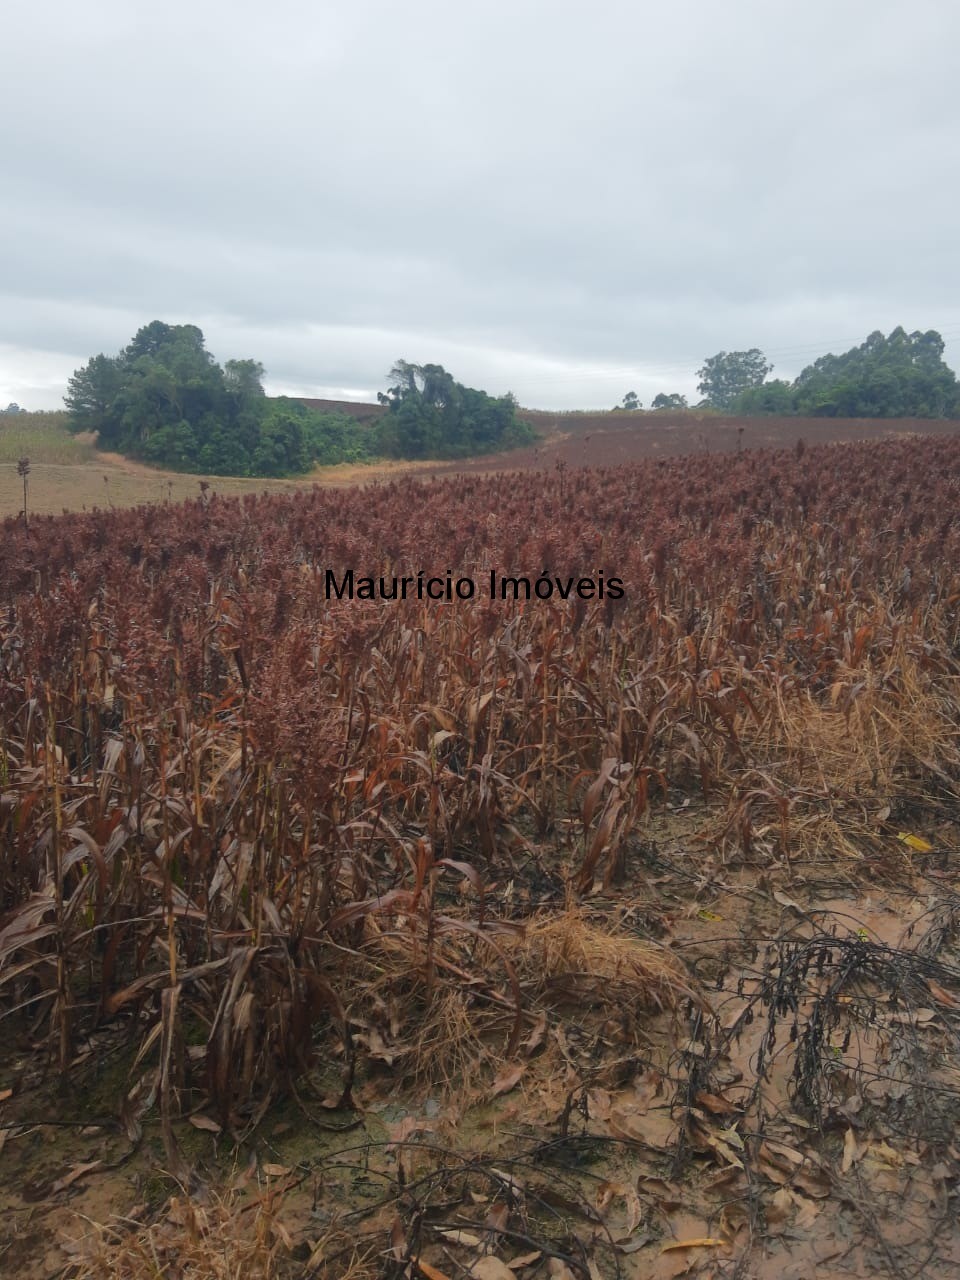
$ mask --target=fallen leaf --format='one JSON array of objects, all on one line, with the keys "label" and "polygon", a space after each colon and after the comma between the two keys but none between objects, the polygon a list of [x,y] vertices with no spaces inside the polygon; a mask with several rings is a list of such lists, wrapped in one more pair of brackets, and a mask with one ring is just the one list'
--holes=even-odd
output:
[{"label": "fallen leaf", "polygon": [[891,1166],[898,1167],[902,1166],[904,1162],[904,1158],[902,1154],[890,1147],[884,1140],[880,1142],[871,1144],[870,1151],[872,1155],[878,1156]]},{"label": "fallen leaf", "polygon": [[799,914],[804,915],[803,908],[792,898],[778,890],[773,892],[773,898],[777,903],[786,908],[795,910]]},{"label": "fallen leaf", "polygon": [[555,1257],[550,1257],[548,1265],[548,1271],[553,1280],[577,1280],[577,1278],[566,1263],[560,1259]]},{"label": "fallen leaf", "polygon": [[10,1098],[13,1094],[13,1088],[8,1088],[6,1089],[0,1090],[0,1102],[3,1102]]},{"label": "fallen leaf", "polygon": [[537,1250],[511,1259],[507,1266],[512,1271],[520,1270],[537,1262],[542,1258],[542,1251]]},{"label": "fallen leaf", "polygon": [[396,1261],[402,1261],[406,1253],[407,1245],[404,1229],[399,1215],[395,1215],[391,1225],[390,1240],[391,1238],[391,1251]]},{"label": "fallen leaf", "polygon": [[744,1168],[743,1164],[733,1151],[729,1145],[717,1136],[710,1134],[706,1134],[705,1139],[708,1145],[724,1160],[727,1165],[740,1169]]},{"label": "fallen leaf", "polygon": [[207,1131],[218,1134],[222,1131],[222,1126],[216,1121],[210,1117],[200,1114],[190,1116],[189,1121],[192,1126],[199,1130]]},{"label": "fallen leaf", "polygon": [[496,1075],[489,1097],[493,1098],[511,1091],[518,1084],[526,1069],[526,1064],[520,1064],[505,1067]]},{"label": "fallen leaf", "polygon": [[932,852],[934,846],[921,837],[916,836],[905,832],[900,832],[897,837],[901,842],[915,852],[924,853]]},{"label": "fallen leaf", "polygon": [[503,1202],[495,1202],[490,1208],[484,1222],[485,1225],[498,1234],[502,1234],[507,1228],[510,1210],[507,1204]]},{"label": "fallen leaf", "polygon": [[476,1280],[515,1280],[514,1272],[504,1262],[492,1255],[487,1255],[477,1260],[471,1267],[468,1274]]},{"label": "fallen leaf", "polygon": [[791,1181],[797,1169],[803,1165],[804,1159],[801,1153],[782,1144],[763,1140],[760,1145],[757,1158],[760,1170],[768,1179],[778,1185],[785,1185]]},{"label": "fallen leaf", "polygon": [[853,1165],[860,1157],[860,1152],[854,1132],[852,1128],[847,1128],[844,1138],[844,1149],[841,1167],[841,1173],[847,1173]]},{"label": "fallen leaf", "polygon": [[934,999],[939,1003],[948,1007],[957,1007],[960,1003],[952,994],[947,991],[938,983],[930,977],[926,977],[925,980],[929,990]]},{"label": "fallen leaf", "polygon": [[796,1220],[796,1226],[803,1230],[811,1229],[820,1212],[820,1207],[814,1199],[809,1199],[805,1196],[794,1194],[794,1200],[798,1208]]},{"label": "fallen leaf", "polygon": [[832,1185],[829,1177],[821,1171],[801,1169],[794,1176],[794,1182],[806,1195],[816,1199],[826,1199],[831,1195]]},{"label": "fallen leaf", "polygon": [[734,1126],[732,1126],[724,1130],[720,1130],[718,1135],[723,1141],[740,1150],[744,1150],[744,1142]]},{"label": "fallen leaf", "polygon": [[543,1043],[547,1027],[547,1017],[545,1013],[541,1013],[538,1017],[536,1022],[529,1035],[521,1046],[528,1057]]},{"label": "fallen leaf", "polygon": [[620,1253],[627,1255],[635,1253],[650,1244],[653,1238],[647,1231],[641,1234],[628,1239],[616,1241],[616,1246]]},{"label": "fallen leaf", "polygon": [[501,1170],[491,1167],[489,1173],[496,1178],[504,1190],[519,1198],[522,1197],[524,1188],[523,1183],[512,1175]]},{"label": "fallen leaf", "polygon": [[474,1234],[463,1230],[442,1228],[435,1228],[437,1234],[450,1243],[463,1246],[474,1247],[481,1244],[480,1238]]},{"label": "fallen leaf", "polygon": [[702,1184],[704,1190],[712,1191],[725,1187],[739,1177],[739,1172],[736,1166],[728,1164],[712,1175],[704,1180]]},{"label": "fallen leaf", "polygon": [[76,1165],[65,1175],[50,1186],[50,1194],[56,1194],[64,1190],[85,1175],[101,1166],[102,1160],[97,1160],[92,1162]]},{"label": "fallen leaf", "polygon": [[597,1188],[595,1202],[598,1213],[603,1216],[610,1205],[615,1195],[624,1194],[625,1188],[623,1184],[610,1181],[602,1181]]},{"label": "fallen leaf", "polygon": [[785,1187],[780,1187],[764,1208],[764,1219],[768,1228],[773,1229],[787,1222],[793,1212],[794,1199],[790,1191]]},{"label": "fallen leaf", "polygon": [[587,1097],[589,1114],[592,1119],[603,1121],[609,1118],[612,1102],[611,1094],[607,1090],[600,1088],[593,1088],[588,1090]]},{"label": "fallen leaf", "polygon": [[715,1115],[729,1115],[737,1113],[739,1109],[724,1098],[716,1094],[700,1091],[695,1095],[695,1101],[706,1111]]},{"label": "fallen leaf", "polygon": [[661,1253],[664,1253],[676,1250],[692,1248],[721,1246],[726,1243],[722,1238],[712,1237],[701,1237],[664,1244],[661,1248]]},{"label": "fallen leaf", "polygon": [[267,1177],[280,1177],[288,1174],[292,1171],[290,1167],[274,1163],[265,1163],[261,1165],[261,1170]]},{"label": "fallen leaf", "polygon": [[424,1260],[416,1259],[416,1266],[426,1278],[426,1280],[450,1280],[447,1274]]},{"label": "fallen leaf", "polygon": [[411,1115],[407,1115],[400,1121],[387,1127],[389,1138],[386,1148],[389,1151],[406,1142],[416,1133],[433,1131],[435,1125],[424,1119],[420,1119]]}]

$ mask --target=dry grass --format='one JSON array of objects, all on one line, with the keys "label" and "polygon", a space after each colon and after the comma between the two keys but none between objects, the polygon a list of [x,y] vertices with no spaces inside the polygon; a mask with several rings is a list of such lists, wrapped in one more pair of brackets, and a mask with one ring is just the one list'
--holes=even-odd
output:
[{"label": "dry grass", "polygon": [[112,1226],[87,1221],[88,1231],[70,1246],[77,1258],[63,1280],[100,1280],[107,1275],[115,1280],[243,1280],[286,1280],[302,1272],[292,1259],[293,1238],[280,1216],[282,1193],[269,1190],[250,1196],[230,1187],[221,1193],[205,1192],[206,1204],[185,1195],[172,1198],[154,1222],[145,1224],[119,1220]]},{"label": "dry grass", "polygon": [[95,456],[94,439],[88,434],[73,434],[68,431],[65,424],[67,414],[55,412],[38,412],[14,415],[0,414],[0,466],[15,465],[21,457],[28,456],[32,465],[43,464],[48,465],[75,466],[91,461]]},{"label": "dry grass", "polygon": [[734,781],[727,810],[714,828],[720,843],[744,853],[758,846],[793,861],[858,859],[875,849],[878,829],[918,804],[960,768],[955,700],[945,692],[955,680],[925,660],[919,645],[892,644],[881,667],[838,670],[830,687],[819,694],[800,687],[772,699],[760,724],[745,722],[742,742],[757,766]]},{"label": "dry grass", "polygon": [[482,935],[471,927],[443,929],[430,941],[430,916],[403,920],[401,927],[384,927],[380,921],[368,920],[365,939],[350,968],[355,989],[348,1000],[357,1032],[355,1038],[373,1058],[387,1064],[397,1077],[463,1094],[508,1061],[526,1058],[542,1050],[550,1024],[571,1014],[598,1027],[612,1020],[618,1024],[617,1041],[635,1043],[651,1014],[676,1007],[683,999],[702,1000],[681,961],[659,944],[619,930],[615,923],[573,904],[560,914],[541,912],[522,925],[505,923]]},{"label": "dry grass", "polygon": [[614,1013],[630,1016],[676,1007],[683,998],[698,999],[682,962],[658,943],[622,932],[601,916],[591,916],[579,905],[572,905],[560,915],[544,914],[532,921],[523,937],[510,945],[511,956],[524,982],[535,989],[538,1001],[551,1001],[558,998],[588,1001],[603,1015]]}]

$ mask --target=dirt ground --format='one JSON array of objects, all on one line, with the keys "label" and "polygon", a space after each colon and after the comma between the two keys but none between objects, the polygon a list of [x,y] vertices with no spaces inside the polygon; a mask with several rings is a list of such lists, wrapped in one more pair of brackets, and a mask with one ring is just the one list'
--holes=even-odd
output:
[{"label": "dirt ground", "polygon": [[[874,1278],[944,1280],[960,1274],[957,1037],[960,1030],[960,904],[950,866],[958,831],[949,823],[930,823],[923,854],[891,836],[869,842],[860,857],[791,866],[721,863],[703,849],[718,814],[681,802],[655,816],[630,853],[618,889],[593,894],[570,921],[571,935],[593,929],[613,939],[606,983],[562,981],[514,1060],[451,1087],[415,1084],[385,1046],[373,1053],[350,1112],[324,1109],[331,1078],[320,1074],[233,1133],[196,1109],[178,1128],[177,1141],[190,1186],[172,1175],[155,1108],[140,1096],[130,1039],[114,1028],[88,1046],[65,1091],[24,1061],[3,1061],[0,1275],[30,1280],[104,1274],[122,1255],[103,1251],[106,1229],[151,1253],[157,1267],[122,1274],[190,1277],[185,1236],[218,1267],[201,1275],[474,1277],[478,1280],[609,1280]],[[634,1008],[619,975],[633,947],[659,948],[688,975],[692,999],[651,998]],[[561,916],[568,910],[561,881],[519,878],[512,891]],[[130,1093],[120,1117],[115,1104],[118,1087]]]}]

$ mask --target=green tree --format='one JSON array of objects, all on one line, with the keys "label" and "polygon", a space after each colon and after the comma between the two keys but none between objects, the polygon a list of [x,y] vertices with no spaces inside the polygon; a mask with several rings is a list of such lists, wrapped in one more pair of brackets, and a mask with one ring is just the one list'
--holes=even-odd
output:
[{"label": "green tree", "polygon": [[795,395],[793,385],[787,381],[778,379],[769,381],[741,392],[734,401],[731,407],[732,412],[745,415],[764,414],[788,415],[795,412]]},{"label": "green tree", "polygon": [[710,407],[725,411],[731,409],[737,397],[749,389],[761,385],[773,368],[759,349],[753,348],[747,351],[726,352],[722,351],[706,360],[703,366],[697,371],[698,389]]},{"label": "green tree", "polygon": [[263,384],[265,372],[263,364],[253,359],[233,359],[225,361],[224,370],[224,385],[228,394],[239,399],[246,397],[255,400],[263,398],[265,394]]},{"label": "green tree", "polygon": [[68,391],[64,399],[65,405],[70,414],[71,428],[76,431],[102,431],[101,444],[109,447],[118,442],[110,437],[115,435],[115,402],[121,383],[121,374],[118,360],[101,354],[91,358],[83,368],[76,371],[68,381]]},{"label": "green tree", "polygon": [[311,461],[305,426],[305,415],[286,405],[275,405],[263,420],[259,437],[252,459],[252,474],[264,476],[282,476],[300,473],[308,469]]},{"label": "green tree", "polygon": [[689,407],[686,397],[681,394],[675,393],[668,394],[660,393],[653,400],[651,406],[652,410],[685,410]]},{"label": "green tree", "polygon": [[533,438],[532,430],[516,418],[516,401],[512,395],[497,398],[459,383],[442,366],[434,364],[417,365],[398,359],[388,374],[392,385],[377,397],[390,412],[380,421],[378,432],[380,447],[388,455],[413,458],[456,457],[508,448]]},{"label": "green tree", "polygon": [[955,374],[943,361],[944,341],[936,330],[907,332],[898,326],[886,338],[880,330],[872,332],[863,343],[840,355],[826,354],[803,370],[794,383],[794,399],[798,413],[820,416],[950,418],[960,414],[960,391]]},{"label": "green tree", "polygon": [[205,348],[203,332],[195,325],[172,325],[156,320],[144,326],[115,358],[100,354],[74,373],[65,398],[72,430],[97,430],[101,446],[179,470],[201,466],[217,473],[249,474],[260,442],[261,423],[266,403],[262,387],[263,367],[255,360],[232,360],[223,370]]},{"label": "green tree", "polygon": [[630,391],[625,395],[622,406],[625,410],[634,411],[638,411],[643,408],[635,391]]}]

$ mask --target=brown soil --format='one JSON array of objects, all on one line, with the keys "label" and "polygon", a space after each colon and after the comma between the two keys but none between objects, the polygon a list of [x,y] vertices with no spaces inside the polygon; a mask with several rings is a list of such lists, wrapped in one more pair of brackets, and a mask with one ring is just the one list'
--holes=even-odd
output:
[{"label": "brown soil", "polygon": [[[187,1191],[170,1178],[155,1109],[143,1115],[143,1139],[131,1144],[109,1101],[129,1085],[132,1050],[104,1039],[73,1079],[68,1097],[32,1067],[3,1062],[0,1081],[15,1080],[15,1095],[0,1103],[2,1160],[0,1274],[35,1280],[108,1274],[86,1254],[99,1247],[96,1223],[138,1233],[171,1267],[164,1275],[226,1276],[228,1269],[181,1272],[175,1264],[189,1198],[202,1216],[229,1187],[237,1200],[221,1237],[264,1229],[255,1211],[266,1195],[285,1258],[269,1276],[341,1275],[356,1244],[369,1256],[356,1277],[379,1277],[392,1248],[414,1249],[428,1277],[467,1275],[489,1245],[491,1260],[473,1274],[507,1280],[494,1263],[512,1263],[520,1280],[588,1280],[607,1277],[789,1280],[900,1277],[945,1280],[960,1273],[960,1230],[957,1225],[956,1070],[948,1066],[957,993],[931,985],[925,1008],[901,999],[845,997],[852,1036],[830,1037],[832,1101],[818,1119],[801,1113],[794,1090],[797,1046],[787,1010],[771,1043],[770,1009],[757,994],[778,970],[777,948],[827,935],[876,946],[878,956],[923,954],[935,913],[957,905],[933,858],[914,866],[895,852],[864,869],[799,873],[784,866],[720,865],[695,850],[717,816],[699,805],[681,806],[656,815],[629,859],[621,888],[590,900],[584,915],[628,938],[658,938],[703,983],[721,1026],[731,1032],[752,1000],[756,1014],[722,1049],[710,1043],[693,1007],[653,1011],[640,1028],[615,1027],[601,996],[559,1001],[543,1042],[514,1069],[453,1092],[415,1088],[384,1063],[369,1067],[356,1092],[357,1113],[324,1112],[315,1100],[274,1104],[258,1128],[232,1138],[201,1114],[177,1129],[181,1151],[197,1180]],[[830,982],[811,975],[795,1009],[802,1028]],[[711,1064],[695,1097],[676,1090],[693,1054]],[[324,1238],[330,1271],[303,1269]],[[938,958],[956,966],[955,932],[942,940]],[[935,1111],[924,1112],[925,1088],[937,1090]],[[757,1074],[765,1038],[768,1066]]]}]

